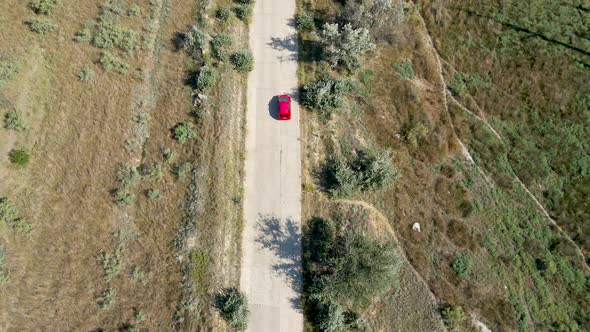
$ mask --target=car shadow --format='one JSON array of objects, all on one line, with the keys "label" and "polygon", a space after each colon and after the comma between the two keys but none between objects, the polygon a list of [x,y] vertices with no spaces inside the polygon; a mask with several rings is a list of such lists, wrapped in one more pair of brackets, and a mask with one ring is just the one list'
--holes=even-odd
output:
[{"label": "car shadow", "polygon": [[269,114],[273,119],[278,120],[279,120],[279,113],[278,100],[278,96],[273,96],[269,102],[268,104],[268,108]]}]

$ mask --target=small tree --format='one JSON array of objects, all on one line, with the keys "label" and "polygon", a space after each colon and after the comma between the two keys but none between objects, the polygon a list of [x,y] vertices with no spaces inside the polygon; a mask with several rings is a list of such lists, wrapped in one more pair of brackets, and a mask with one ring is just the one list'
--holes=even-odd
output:
[{"label": "small tree", "polygon": [[363,28],[354,29],[351,24],[345,24],[341,30],[337,23],[326,23],[319,35],[319,40],[323,47],[323,55],[326,61],[334,67],[341,66],[348,69],[352,69],[358,67],[360,63],[359,57],[364,53],[374,48],[376,45],[371,42],[371,38],[367,29]]},{"label": "small tree", "polygon": [[230,9],[226,8],[221,8],[216,11],[216,16],[219,20],[224,21],[224,22],[228,20],[231,14],[231,13]]},{"label": "small tree", "polygon": [[239,4],[235,9],[236,16],[242,21],[245,23],[248,23],[250,18],[252,14],[252,6],[248,4]]},{"label": "small tree", "polygon": [[301,14],[303,15],[298,15],[296,18],[296,26],[298,30],[304,32],[308,32],[312,31],[315,27],[313,17],[307,14]]},{"label": "small tree", "polygon": [[30,160],[30,156],[28,152],[24,150],[16,149],[12,149],[9,153],[9,158],[11,162],[22,167],[27,166]]},{"label": "small tree", "polygon": [[118,188],[120,189],[115,190],[114,194],[113,194],[115,201],[116,204],[120,206],[127,206],[133,204],[135,201],[135,195],[134,195],[123,188]]},{"label": "small tree", "polygon": [[399,80],[411,80],[415,79],[415,74],[412,61],[409,59],[405,59],[400,62],[401,63],[396,63],[392,64],[392,67],[397,71],[397,75],[396,75]]},{"label": "small tree", "polygon": [[343,308],[335,302],[330,301],[326,303],[322,302],[318,304],[318,310],[316,318],[316,324],[320,331],[331,332],[336,332],[345,330],[346,325],[345,318],[345,312]]},{"label": "small tree", "polygon": [[244,73],[252,71],[254,66],[254,59],[252,53],[248,50],[242,50],[231,55],[230,60],[237,71]]},{"label": "small tree", "polygon": [[49,15],[53,12],[54,8],[57,4],[57,0],[33,0],[29,3],[31,8],[36,14],[40,14]]},{"label": "small tree", "polygon": [[183,122],[185,123],[180,123],[173,129],[173,133],[174,137],[179,143],[183,144],[196,137],[197,133],[195,129],[194,130],[194,125],[191,123]]},{"label": "small tree", "polygon": [[196,89],[202,91],[212,86],[215,82],[217,78],[217,74],[214,69],[206,65],[201,68],[201,69],[199,73],[197,74],[196,79],[195,85]]},{"label": "small tree", "polygon": [[230,326],[239,330],[245,330],[248,322],[249,311],[246,296],[234,288],[232,288],[227,290],[222,294],[218,296],[218,308],[220,311],[221,315],[227,322]]},{"label": "small tree", "polygon": [[32,18],[27,21],[27,22],[31,31],[41,34],[46,34],[54,31],[57,29],[57,25],[51,21],[47,19],[41,18]]},{"label": "small tree", "polygon": [[183,47],[189,55],[194,59],[201,59],[206,49],[207,49],[210,37],[207,33],[203,32],[195,25],[191,29],[190,31],[186,33],[183,43]]}]

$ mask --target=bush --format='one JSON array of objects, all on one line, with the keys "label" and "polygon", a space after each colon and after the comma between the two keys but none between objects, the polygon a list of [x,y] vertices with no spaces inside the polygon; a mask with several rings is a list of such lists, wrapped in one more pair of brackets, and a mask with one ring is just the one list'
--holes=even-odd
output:
[{"label": "bush", "polygon": [[92,78],[94,74],[94,71],[88,66],[84,66],[78,74],[78,78],[82,81],[90,81]]},{"label": "bush", "polygon": [[441,314],[444,322],[447,327],[452,330],[456,329],[462,325],[466,318],[463,310],[461,306],[455,306],[447,305],[441,312]]},{"label": "bush", "polygon": [[194,128],[194,124],[185,122],[186,123],[179,123],[175,128],[174,126],[173,133],[174,137],[179,143],[183,144],[196,137],[197,133],[195,129]]},{"label": "bush", "polygon": [[242,21],[245,23],[248,23],[252,14],[252,6],[248,4],[241,4],[235,8],[235,12],[237,17]]},{"label": "bush", "polygon": [[98,26],[93,39],[93,46],[104,49],[111,49],[115,47],[119,48],[124,51],[129,53],[134,51],[137,46],[137,35],[135,31],[123,27],[109,20],[101,22]]},{"label": "bush", "polygon": [[365,28],[371,31],[374,38],[388,39],[395,34],[396,29],[396,25],[403,21],[409,6],[406,1],[378,0],[364,0],[362,1],[347,1],[339,17],[340,21],[349,23],[355,28]]},{"label": "bush", "polygon": [[27,166],[30,160],[30,156],[28,152],[24,150],[16,149],[12,149],[9,153],[9,158],[11,162],[19,166]]},{"label": "bush", "polygon": [[459,253],[454,259],[451,265],[453,269],[457,274],[460,278],[465,278],[469,275],[471,267],[471,258],[469,254],[467,253]]},{"label": "bush", "polygon": [[218,308],[220,311],[221,315],[227,322],[230,326],[239,330],[245,330],[248,322],[249,311],[246,296],[235,288],[231,288],[218,296]]},{"label": "bush", "polygon": [[9,81],[14,79],[18,73],[20,69],[20,65],[16,62],[10,61],[4,59],[0,59],[0,88],[1,88]]},{"label": "bush", "polygon": [[243,50],[232,54],[230,59],[235,69],[239,72],[245,73],[253,70],[254,64],[254,59],[252,53],[248,50]]},{"label": "bush", "polygon": [[329,190],[333,196],[340,197],[348,197],[360,193],[358,192],[383,190],[390,187],[399,179],[400,175],[399,169],[393,164],[391,152],[387,150],[364,149],[357,152],[356,156],[348,157],[341,156],[333,159],[328,163],[327,173]]},{"label": "bush", "polygon": [[121,74],[127,74],[129,69],[129,65],[120,58],[108,52],[104,52],[101,57],[99,61],[103,68],[107,71],[112,71],[117,72]]},{"label": "bush", "polygon": [[26,21],[29,26],[30,30],[37,33],[44,34],[52,32],[56,30],[58,26],[51,21],[47,19],[39,18],[33,18]]},{"label": "bush", "polygon": [[117,181],[125,188],[133,185],[138,182],[142,178],[137,168],[133,166],[127,166],[121,165],[117,171]]},{"label": "bush", "polygon": [[303,15],[298,15],[296,18],[296,26],[299,31],[304,32],[309,32],[314,30],[315,26],[313,17],[307,14],[301,14]]},{"label": "bush", "polygon": [[105,310],[109,308],[115,301],[116,293],[115,291],[109,288],[109,289],[100,294],[98,298],[97,303],[101,309]]},{"label": "bush", "polygon": [[143,164],[141,165],[140,170],[141,175],[146,178],[151,178],[160,179],[164,176],[162,165],[161,163],[156,163],[151,165]]},{"label": "bush", "polygon": [[209,66],[205,65],[201,69],[196,78],[195,86],[197,90],[203,91],[206,89],[212,87],[215,82],[217,78],[217,74],[215,70]]},{"label": "bush", "polygon": [[339,80],[327,79],[309,83],[303,87],[302,96],[303,103],[306,107],[322,111],[327,111],[342,107],[344,103],[344,97],[348,94],[355,90],[355,86],[351,80]]},{"label": "bush", "polygon": [[235,0],[236,3],[243,4],[253,4],[254,2],[254,0]]},{"label": "bush", "polygon": [[110,12],[116,15],[120,15],[124,13],[126,5],[125,0],[106,0],[104,4],[101,6],[103,11],[103,15],[106,12]]},{"label": "bush", "polygon": [[175,158],[175,153],[172,149],[168,148],[167,148],[163,150],[162,155],[165,161],[168,162],[169,162]]},{"label": "bush", "polygon": [[415,74],[412,61],[409,59],[405,59],[400,62],[401,63],[396,63],[392,64],[393,68],[397,71],[397,75],[396,75],[399,80],[411,80],[415,79]]},{"label": "bush", "polygon": [[195,24],[188,33],[185,34],[184,40],[182,46],[190,56],[194,59],[201,59],[211,37],[206,33],[202,32]]},{"label": "bush", "polygon": [[129,192],[124,188],[120,188],[116,190],[115,189],[114,195],[115,203],[120,206],[127,206],[133,204],[135,201],[135,195]]},{"label": "bush", "polygon": [[10,111],[5,114],[4,119],[4,128],[18,131],[22,131],[26,129],[24,121],[24,119],[21,112],[16,111]]},{"label": "bush", "polygon": [[452,79],[449,81],[448,86],[449,91],[455,96],[459,96],[463,94],[467,91],[467,87],[464,74],[460,72],[456,72]]},{"label": "bush", "polygon": [[325,303],[319,303],[318,306],[317,315],[315,318],[316,324],[320,331],[331,332],[337,332],[346,330],[345,318],[345,311],[341,306],[334,302],[329,302]]},{"label": "bush", "polygon": [[49,15],[52,13],[54,9],[57,4],[57,0],[32,0],[30,4],[31,9],[37,14]]},{"label": "bush", "polygon": [[354,29],[351,24],[347,24],[340,30],[338,23],[326,23],[319,35],[319,41],[322,46],[324,59],[334,67],[341,66],[347,69],[357,68],[360,64],[359,57],[364,53],[374,48],[376,46],[371,42],[371,38],[367,29],[363,28]]},{"label": "bush", "polygon": [[412,127],[406,135],[406,139],[409,144],[414,148],[418,146],[418,142],[426,138],[429,132],[429,128],[422,123],[419,123]]},{"label": "bush", "polygon": [[151,200],[158,200],[161,198],[161,194],[159,190],[155,189],[148,189],[146,193],[147,197]]},{"label": "bush", "polygon": [[223,21],[227,21],[229,18],[231,14],[231,13],[230,9],[226,8],[221,8],[216,11],[216,17],[219,19]]},{"label": "bush", "polygon": [[177,179],[182,180],[193,170],[193,168],[191,164],[187,162],[182,162],[184,163],[179,163],[175,165],[174,170],[175,176],[176,174]]}]

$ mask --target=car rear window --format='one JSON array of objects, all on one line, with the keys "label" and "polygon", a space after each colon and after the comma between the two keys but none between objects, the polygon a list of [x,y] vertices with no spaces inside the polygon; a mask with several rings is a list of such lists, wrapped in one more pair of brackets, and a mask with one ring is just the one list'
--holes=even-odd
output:
[{"label": "car rear window", "polygon": [[289,99],[285,97],[281,97],[283,98],[279,98],[279,101],[288,101]]}]

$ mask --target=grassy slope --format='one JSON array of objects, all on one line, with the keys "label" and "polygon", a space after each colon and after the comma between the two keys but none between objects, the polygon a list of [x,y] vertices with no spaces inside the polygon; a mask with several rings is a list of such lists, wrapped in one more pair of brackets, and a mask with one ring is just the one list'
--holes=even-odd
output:
[{"label": "grassy slope", "polygon": [[[60,27],[57,32],[43,36],[33,34],[22,22],[35,14],[23,2],[7,1],[0,5],[0,25],[3,31],[0,43],[6,52],[21,62],[21,73],[1,91],[2,117],[7,109],[16,109],[24,113],[28,128],[23,134],[1,129],[0,195],[10,197],[33,226],[33,231],[27,238],[5,227],[0,230],[0,242],[5,252],[9,280],[0,287],[3,330],[33,330],[42,327],[83,330],[99,328],[114,329],[125,326],[149,327],[155,329],[169,329],[179,307],[182,272],[172,244],[184,219],[184,200],[189,181],[175,181],[170,166],[164,165],[164,178],[143,180],[132,189],[138,201],[130,207],[116,207],[109,192],[115,187],[116,170],[119,165],[162,161],[161,149],[171,147],[179,160],[210,165],[212,182],[202,185],[208,204],[215,207],[216,214],[207,218],[216,243],[195,241],[212,252],[214,285],[235,285],[239,263],[238,242],[240,210],[232,203],[240,194],[241,146],[241,118],[211,117],[202,124],[203,132],[196,142],[181,146],[170,138],[169,129],[178,122],[190,120],[191,102],[190,91],[184,85],[186,54],[174,50],[172,41],[176,33],[187,30],[194,22],[195,3],[190,1],[155,3],[151,9],[147,3],[139,3],[143,14],[134,18],[121,17],[122,24],[136,30],[139,36],[159,38],[154,48],[145,47],[130,57],[121,56],[132,65],[128,76],[104,72],[96,62],[101,51],[85,43],[75,43],[72,39],[83,23],[98,17],[100,1],[86,1],[61,4],[51,17]],[[125,141],[133,136],[133,114],[138,111],[152,113],[149,138],[142,150],[132,155],[126,152]],[[18,170],[8,164],[6,154],[14,146],[31,148],[32,162],[27,168]],[[120,267],[108,281],[99,261],[100,253],[115,254],[120,247]],[[115,292],[113,304],[107,309],[98,308],[97,299],[108,288]],[[95,73],[93,79],[86,84],[75,77],[83,65],[89,65]],[[149,201],[142,192],[149,188],[157,188],[163,193],[161,201]],[[239,93],[241,87],[237,79],[219,92],[219,96]],[[231,191],[217,196],[217,181],[223,181]],[[141,27],[155,20],[159,21],[150,35]],[[228,136],[231,147],[217,139]],[[147,17],[155,8],[158,12],[151,20]],[[135,67],[144,70],[141,75],[134,74]],[[224,105],[214,103],[213,111]]]},{"label": "grassy slope", "polygon": [[[420,12],[412,12],[398,30],[392,47],[381,45],[368,57],[360,71],[369,70],[375,73],[370,81],[368,95],[350,99],[347,107],[327,122],[319,122],[315,114],[305,113],[306,159],[308,190],[314,182],[318,190],[312,189],[305,195],[307,207],[317,205],[318,197],[325,197],[318,175],[326,156],[338,151],[343,141],[364,145],[370,143],[392,148],[396,154],[395,159],[402,171],[402,178],[395,190],[359,197],[379,209],[392,223],[411,263],[426,281],[437,298],[445,303],[459,304],[494,330],[522,330],[558,328],[583,329],[588,324],[586,314],[589,303],[587,295],[587,272],[569,241],[551,225],[528,194],[507,174],[495,171],[498,164],[506,168],[507,156],[486,126],[471,121],[447,100],[446,84],[453,76],[448,61],[460,56],[475,64],[486,65],[485,57],[473,55],[471,49],[461,49],[469,43],[453,43],[453,36],[442,29],[468,30],[449,23],[456,17],[441,9],[441,3],[431,7],[424,3],[428,25],[423,24]],[[417,79],[409,81],[399,81],[391,65],[404,59],[412,59]],[[452,261],[460,253],[469,253],[472,262],[471,273],[463,280],[451,268]],[[404,137],[419,122],[429,128],[429,134],[414,148]],[[502,69],[503,77],[517,80],[527,76],[511,67],[508,59],[495,65]],[[475,157],[476,167],[464,160],[457,137],[462,140]],[[323,13],[332,13],[338,7],[327,1],[314,2],[313,9],[324,9]],[[304,62],[303,82],[311,81],[315,66]],[[519,99],[506,91],[493,102]],[[410,230],[414,221],[422,224],[422,233]],[[435,49],[429,42],[429,32],[426,27],[435,31],[434,38]],[[438,64],[438,51],[441,47],[448,51],[440,59],[442,69]],[[436,21],[428,15],[440,15]],[[470,329],[467,321],[462,328]],[[554,87],[556,95],[562,89]],[[390,327],[398,326],[394,321]]]}]

